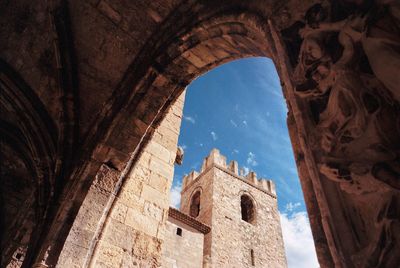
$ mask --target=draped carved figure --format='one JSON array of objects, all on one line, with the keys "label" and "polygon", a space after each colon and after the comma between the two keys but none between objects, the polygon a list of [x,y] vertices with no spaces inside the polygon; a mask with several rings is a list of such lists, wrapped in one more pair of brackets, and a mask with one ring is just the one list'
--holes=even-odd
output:
[{"label": "draped carved figure", "polygon": [[[357,213],[375,215],[371,222],[364,223],[365,233],[371,242],[367,247],[360,246],[360,251],[352,256],[354,263],[363,267],[394,267],[399,264],[400,258],[388,253],[395,249],[400,250],[399,220],[400,216],[400,121],[399,88],[400,67],[396,67],[400,62],[399,45],[396,25],[385,24],[389,19],[378,12],[382,12],[394,20],[394,0],[387,3],[373,3],[367,6],[359,5],[347,19],[332,22],[323,6],[319,4],[312,7],[306,15],[306,25],[298,31],[302,39],[297,66],[294,71],[297,96],[302,98],[312,106],[317,103],[318,109],[311,107],[315,123],[312,129],[313,150],[316,156],[320,173],[329,180],[339,183],[339,187],[353,198],[358,205]],[[336,43],[340,45],[340,50],[332,51],[331,46]],[[373,199],[375,208],[366,208],[370,203]]]}]

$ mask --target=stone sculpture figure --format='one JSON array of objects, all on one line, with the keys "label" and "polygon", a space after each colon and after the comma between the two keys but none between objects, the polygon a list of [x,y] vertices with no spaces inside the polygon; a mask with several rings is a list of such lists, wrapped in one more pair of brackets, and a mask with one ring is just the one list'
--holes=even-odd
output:
[{"label": "stone sculpture figure", "polygon": [[[353,177],[363,177],[365,186],[360,188],[360,192],[365,192],[369,188],[376,189],[376,183],[366,183],[366,177],[377,179],[392,188],[400,190],[400,173],[397,168],[400,143],[400,138],[399,126],[394,134],[385,132],[387,122],[382,122],[383,114],[387,117],[392,118],[394,124],[399,125],[398,104],[389,97],[384,87],[370,75],[362,73],[351,63],[357,61],[354,57],[354,45],[361,40],[361,34],[354,34],[355,29],[360,29],[365,19],[356,17],[336,23],[320,23],[316,30],[307,25],[301,32],[304,38],[300,53],[300,60],[295,72],[297,77],[307,77],[308,81],[297,87],[297,94],[307,98],[320,97],[328,93],[328,101],[325,109],[320,115],[316,129],[321,141],[320,145],[323,152],[322,156],[326,163],[322,165],[321,172],[331,179],[338,181],[349,180]],[[338,40],[343,47],[343,52],[340,58],[334,63],[330,56],[321,45],[329,31],[339,31]]]},{"label": "stone sculpture figure", "polygon": [[[310,36],[317,36],[323,32],[338,32],[338,41],[343,47],[342,57],[335,65],[339,67],[348,63],[353,56],[355,43],[361,43],[373,72],[377,77],[393,95],[396,100],[400,101],[400,24],[400,2],[395,0],[377,0],[370,8],[368,12],[356,14],[350,16],[344,20],[332,23],[328,22],[314,23],[312,26],[308,25],[300,31],[303,38],[310,39]],[[366,0],[361,2],[367,2]]]},{"label": "stone sculpture figure", "polygon": [[[363,229],[371,243],[352,256],[354,264],[358,267],[396,267],[400,262],[400,257],[395,257],[389,252],[399,249],[400,207],[400,107],[399,103],[400,67],[396,67],[400,61],[400,50],[394,48],[400,46],[399,35],[394,35],[397,26],[386,27],[387,18],[373,14],[370,8],[367,13],[355,13],[344,20],[329,23],[321,5],[315,5],[306,26],[299,31],[303,41],[300,51],[298,64],[295,69],[294,81],[296,85],[296,94],[307,101],[326,98],[326,104],[320,110],[312,132],[317,142],[314,149],[320,171],[326,178],[339,183],[341,189],[352,196],[356,203],[361,204],[358,208],[358,213],[375,214],[376,218],[364,223]],[[361,71],[360,64],[362,55],[355,53],[364,47],[365,55],[368,59],[373,74]],[[332,38],[344,48],[335,60],[329,48]],[[380,9],[387,4],[386,8],[395,6],[394,1],[387,1],[387,3],[373,3]],[[375,207],[369,208],[370,201],[375,200]],[[386,72],[386,68],[395,68]]]}]

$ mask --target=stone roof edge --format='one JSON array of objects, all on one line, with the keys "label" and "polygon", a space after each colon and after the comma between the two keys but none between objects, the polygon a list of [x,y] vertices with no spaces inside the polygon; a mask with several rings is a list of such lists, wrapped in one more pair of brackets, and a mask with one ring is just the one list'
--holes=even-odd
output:
[{"label": "stone roof edge", "polygon": [[277,197],[277,196],[270,192],[256,185],[255,185],[246,179],[240,176],[229,170],[228,169],[216,164],[213,164],[213,167],[215,167],[225,172],[239,180],[240,180],[249,185],[263,192],[276,199]]},{"label": "stone roof edge", "polygon": [[181,190],[181,194],[184,192],[194,183],[210,170],[215,167],[216,168],[220,169],[220,170],[225,172],[237,179],[255,188],[256,189],[265,193],[273,198],[277,199],[277,196],[274,194],[254,184],[242,177],[229,170],[228,169],[214,163],[202,172],[191,182],[184,188]]},{"label": "stone roof edge", "polygon": [[210,233],[211,229],[208,225],[207,225],[184,213],[172,207],[169,207],[168,215],[172,218],[181,222],[195,229],[204,234]]}]

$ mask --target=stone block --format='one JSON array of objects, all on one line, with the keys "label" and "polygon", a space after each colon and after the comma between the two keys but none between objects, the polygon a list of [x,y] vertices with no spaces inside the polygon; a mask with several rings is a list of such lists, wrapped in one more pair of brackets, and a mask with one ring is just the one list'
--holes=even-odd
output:
[{"label": "stone block", "polygon": [[127,216],[125,220],[125,224],[140,232],[142,232],[150,236],[155,237],[157,236],[157,232],[158,226],[159,221],[158,221],[151,217],[147,216],[144,215],[143,212],[132,208],[129,208],[127,212]]},{"label": "stone block", "polygon": [[118,24],[121,20],[121,15],[105,1],[101,1],[98,5],[97,7],[100,11],[101,13],[107,17],[116,24]]},{"label": "stone block", "polygon": [[136,188],[128,187],[123,188],[118,196],[118,202],[121,202],[128,207],[137,209],[138,210],[142,210],[144,204],[144,200],[140,197],[143,186],[143,183],[139,182],[138,181],[138,185],[134,187]]},{"label": "stone block", "polygon": [[96,265],[98,261],[98,263],[102,263],[110,267],[119,267],[120,264],[122,260],[123,252],[124,252],[122,248],[113,245],[103,241],[100,244],[97,254],[97,258]]},{"label": "stone block", "polygon": [[169,198],[169,194],[167,191],[163,192],[160,192],[148,185],[144,185],[143,188],[143,190],[141,194],[141,198],[144,200],[146,200],[155,204],[156,204],[162,208],[168,208],[169,204],[168,205]]},{"label": "stone block", "polygon": [[163,193],[167,192],[172,181],[170,177],[170,179],[168,179],[156,173],[152,172],[149,179],[149,183],[148,184],[155,189],[160,192]]},{"label": "stone block", "polygon": [[85,260],[86,255],[87,253],[87,249],[78,245],[70,243],[71,242],[65,242],[64,246],[62,250],[59,258],[57,263],[57,267],[65,267],[78,268],[83,267]]},{"label": "stone block", "polygon": [[121,202],[117,199],[112,208],[111,213],[111,218],[112,218],[120,222],[124,222],[127,213],[128,207]]},{"label": "stone block", "polygon": [[99,189],[110,193],[114,191],[115,186],[118,181],[120,173],[120,172],[104,164],[102,164],[96,175],[94,182],[93,181],[93,186],[99,188]]},{"label": "stone block", "polygon": [[161,222],[163,218],[164,210],[151,202],[145,201],[144,208],[144,214],[145,216],[149,216],[155,219],[160,222]]},{"label": "stone block", "polygon": [[101,192],[92,189],[96,188],[91,188],[84,201],[81,207],[75,220],[74,225],[79,226],[83,229],[94,231],[96,231],[97,226],[100,219],[104,212],[104,209],[109,199],[111,194],[105,194]]},{"label": "stone block", "polygon": [[149,169],[153,172],[154,172],[166,178],[172,178],[173,174],[173,166],[168,164],[167,162],[162,162],[164,161],[154,158],[153,157],[150,161]]},{"label": "stone block", "polygon": [[154,237],[141,233],[137,233],[134,242],[134,246],[132,252],[132,257],[138,261],[140,267],[160,267],[161,252],[161,247],[162,241]]},{"label": "stone block", "polygon": [[154,141],[152,141],[146,146],[145,151],[151,154],[152,154],[153,157],[156,157],[163,161],[167,163],[169,163],[172,151],[171,153],[171,151],[167,149],[159,143]]},{"label": "stone block", "polygon": [[81,247],[85,248],[89,248],[90,244],[90,243],[94,237],[94,231],[89,230],[85,229],[78,225],[74,225],[71,229],[66,240],[66,242],[67,242],[71,244],[78,245]]},{"label": "stone block", "polygon": [[189,61],[191,63],[198,68],[201,68],[208,64],[207,63],[207,62],[202,60],[202,59],[189,50],[186,50],[182,55],[182,57]]},{"label": "stone block", "polygon": [[108,243],[119,248],[121,248],[127,251],[131,251],[132,249],[134,237],[135,234],[133,228],[122,223],[118,221],[111,219],[107,224],[104,236],[103,235],[103,240]]}]

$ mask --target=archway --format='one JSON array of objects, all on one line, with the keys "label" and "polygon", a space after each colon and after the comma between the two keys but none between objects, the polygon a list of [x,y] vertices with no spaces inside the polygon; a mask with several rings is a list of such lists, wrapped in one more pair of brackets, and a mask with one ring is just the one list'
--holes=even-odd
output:
[{"label": "archway", "polygon": [[190,209],[190,213],[189,215],[195,218],[199,215],[201,207],[201,193],[200,191],[196,191],[193,195],[191,200]]},{"label": "archway", "polygon": [[[183,115],[178,145],[184,150],[183,164],[175,166],[174,180],[171,190],[171,207],[179,208],[183,213],[189,213],[187,195],[197,186],[212,185],[212,194],[206,191],[203,215],[211,215],[213,220],[205,216],[196,219],[210,226],[212,230],[222,230],[225,222],[230,226],[232,241],[247,241],[246,244],[237,246],[235,256],[241,256],[239,252],[243,250],[245,259],[249,258],[248,254],[251,248],[258,252],[264,252],[258,261],[269,256],[279,256],[280,242],[273,236],[281,231],[286,252],[286,261],[290,267],[317,267],[316,253],[308,219],[286,123],[287,107],[283,96],[279,79],[273,62],[269,58],[253,57],[233,61],[217,67],[193,81],[186,89]],[[256,215],[261,215],[252,226],[241,220],[240,196],[244,193],[238,193],[231,199],[232,189],[240,189],[252,183],[275,194],[279,212],[272,205],[269,212],[263,210],[263,205]],[[281,217],[281,227],[275,232],[265,227],[263,235],[256,235],[257,239],[251,239],[241,236],[239,226],[257,229],[259,225],[269,226]],[[227,170],[237,175],[226,182],[224,175],[215,178],[210,174],[218,174],[219,167],[223,170]],[[261,248],[264,241],[274,241],[275,254]],[[212,233],[216,239],[204,240],[213,242],[204,245],[210,247],[218,245],[218,231]],[[236,187],[236,177],[243,178],[248,184]],[[218,149],[222,157],[213,157],[213,148]],[[192,180],[187,178],[194,169],[199,175],[194,175]],[[209,259],[217,262],[217,254]],[[251,247],[251,241],[256,241],[257,246]],[[231,263],[235,263],[235,257],[229,258]],[[230,204],[226,207],[226,200],[230,200]],[[258,265],[268,265],[260,261]],[[270,262],[269,266],[279,266]],[[248,251],[241,248],[246,245]],[[268,214],[268,221],[263,217]],[[272,216],[276,210],[277,217]],[[211,166],[216,166],[215,172]],[[229,252],[227,245],[225,252]],[[228,245],[230,240],[226,239]],[[268,180],[272,180],[270,185]]]},{"label": "archway", "polygon": [[[67,237],[78,211],[83,210],[90,196],[90,187],[109,188],[96,204],[100,217],[109,213],[109,201],[140,156],[146,146],[155,136],[155,130],[187,84],[197,76],[224,62],[248,56],[269,56],[274,60],[281,78],[289,109],[288,124],[312,225],[321,266],[346,266],[361,265],[367,262],[377,266],[399,262],[392,252],[398,248],[398,180],[398,100],[393,97],[394,90],[383,87],[386,79],[375,55],[389,52],[381,42],[374,43],[379,36],[378,26],[385,24],[384,18],[398,19],[386,5],[392,5],[396,1],[381,2],[367,1],[369,5],[348,5],[342,2],[311,6],[316,2],[246,1],[189,1],[161,4],[157,2],[145,12],[140,3],[108,3],[104,1],[92,1],[88,3],[71,3],[77,50],[93,52],[79,57],[82,91],[89,85],[87,77],[93,75],[95,81],[114,66],[119,67],[113,80],[103,84],[110,91],[82,107],[102,107],[86,114],[81,144],[74,144],[80,152],[75,164],[66,174],[72,174],[57,203],[49,232],[34,255],[38,263],[54,264]],[[33,72],[20,69],[34,86],[35,93],[43,93],[40,83],[41,77],[50,78],[49,70],[61,69],[62,60],[53,65],[48,59],[46,50],[56,42],[53,22],[43,20],[49,7],[40,5],[36,24],[29,21],[23,5],[6,5],[21,12],[11,12],[1,19],[13,21],[15,28],[7,27],[11,23],[2,23],[2,35],[8,49],[0,52],[16,68],[29,62]],[[360,33],[350,37],[340,28],[328,23],[341,21],[342,26],[348,26],[342,18],[360,18],[360,14],[366,14],[367,20],[349,20]],[[22,60],[14,56],[25,50],[17,51],[20,43],[36,45],[43,57],[21,54]],[[108,32],[118,27],[119,39],[91,39],[93,32]],[[394,30],[384,26],[383,32],[388,34],[389,46],[398,44]],[[41,161],[51,159],[50,170],[56,170],[53,151],[38,155]],[[48,138],[46,127],[41,125],[38,137],[42,140],[57,140],[58,136]],[[113,51],[124,51],[118,58],[127,65],[112,64]],[[33,34],[20,42],[28,26],[34,27]],[[395,51],[386,60],[393,64],[399,58]],[[91,72],[91,64],[83,64],[93,59],[92,64],[103,72]],[[26,108],[21,112],[28,114],[41,105],[35,102],[34,108]],[[93,232],[101,231],[103,222],[98,221]],[[43,34],[46,38],[39,44],[32,41]],[[330,117],[335,109],[340,110],[340,117]],[[113,186],[100,184],[104,176]],[[82,252],[92,250],[88,243],[83,246]],[[55,2],[56,8],[66,11],[66,7]],[[95,49],[109,43],[102,53]],[[134,44],[127,49],[118,46],[127,43]],[[345,105],[338,101],[344,93],[346,101]],[[45,70],[38,73],[36,63]],[[57,126],[51,126],[51,132],[57,132]],[[96,86],[90,86],[92,97]],[[55,99],[58,93],[48,92]],[[94,28],[86,26],[89,19]],[[365,204],[377,203],[373,208]],[[141,18],[147,27],[141,27]],[[338,60],[342,66],[334,65]],[[46,105],[53,106],[48,99]]]},{"label": "archway", "polygon": [[241,216],[242,220],[243,220],[250,223],[254,223],[256,218],[256,209],[254,203],[249,196],[244,194],[240,197],[241,199]]},{"label": "archway", "polygon": [[[133,112],[144,126],[160,124],[166,110],[187,84],[196,76],[223,62],[247,56],[272,56],[277,65],[278,72],[282,79],[284,94],[287,99],[289,109],[288,122],[291,137],[307,202],[315,240],[317,243],[318,255],[321,265],[340,264],[350,265],[353,261],[353,256],[358,255],[367,244],[371,252],[375,250],[377,238],[382,229],[370,226],[371,232],[365,232],[359,218],[368,218],[371,224],[379,211],[366,211],[358,193],[353,193],[353,186],[346,190],[341,189],[348,183],[355,183],[354,179],[345,179],[351,177],[349,171],[336,164],[324,165],[328,154],[322,155],[318,153],[321,145],[319,136],[314,140],[308,140],[309,136],[317,136],[315,117],[324,110],[324,106],[306,98],[301,98],[303,82],[293,81],[293,71],[283,43],[274,27],[252,13],[243,12],[239,15],[226,13],[221,17],[214,18],[200,16],[203,20],[189,30],[180,32],[162,49],[168,53],[155,56],[155,64],[149,69],[137,89],[146,93]],[[307,76],[309,71],[300,58],[300,62],[297,66],[296,75]],[[353,219],[345,216],[354,209],[364,215]],[[380,185],[375,192],[385,191],[385,183],[381,184],[374,174],[373,182]],[[349,241],[341,238],[343,233],[353,233]],[[306,41],[300,51],[305,54],[310,40]],[[396,174],[391,165],[384,172]],[[221,47],[229,53],[216,55]],[[357,179],[359,170],[354,169],[352,176]],[[294,51],[291,60],[296,59],[299,51]],[[150,138],[151,129],[142,129],[150,134],[143,136]],[[362,192],[368,188],[367,183],[360,188]],[[358,240],[361,235],[366,239],[360,244]],[[344,136],[343,143],[353,143]],[[382,202],[390,204],[392,202],[389,193],[388,200]],[[303,39],[299,38],[293,41],[301,43]],[[316,76],[312,82],[319,83]],[[120,124],[124,124],[125,120],[119,119]],[[343,211],[335,214],[333,210]],[[397,191],[392,188],[392,195]],[[208,36],[214,33],[218,36]],[[319,59],[314,59],[317,65]],[[383,251],[378,254],[388,254]],[[227,35],[227,39],[220,37]],[[341,177],[348,181],[341,181]],[[371,178],[370,174],[364,176]],[[271,45],[267,49],[266,44]],[[379,262],[376,258],[373,262]]]},{"label": "archway", "polygon": [[[278,44],[278,39],[270,37],[273,30],[262,18],[250,11],[238,13],[234,12],[227,12],[222,16],[214,16],[210,14],[191,28],[176,32],[176,25],[171,29],[164,29],[160,34],[164,35],[172,30],[174,38],[172,38],[158,50],[152,46],[156,45],[150,41],[151,52],[143,52],[142,56],[133,63],[133,68],[138,68],[142,61],[146,62],[150,56],[154,60],[139,81],[135,81],[138,75],[133,69],[121,84],[130,83],[134,89],[131,98],[124,98],[129,101],[130,105],[123,109],[124,113],[119,113],[112,126],[113,131],[109,133],[105,142],[99,145],[95,152],[100,154],[100,160],[105,158],[99,153],[108,149],[110,155],[115,154],[112,148],[121,147],[121,141],[126,142],[123,146],[124,150],[129,149],[130,145],[140,142],[123,173],[128,174],[140,158],[148,143],[152,142],[152,136],[166,115],[168,109],[189,82],[197,76],[220,64],[236,59],[251,56],[268,56],[272,54],[268,44]],[[319,243],[318,250],[322,252],[320,263],[332,263],[325,234],[326,230],[322,229],[319,207],[315,206],[308,209],[311,221],[318,224],[313,225],[314,235]],[[112,167],[124,168],[128,156],[115,155],[106,162]],[[310,180],[305,188],[307,198],[317,200]],[[296,131],[292,111],[289,109],[289,128],[294,136]],[[91,262],[93,254],[97,254],[96,247],[97,242],[89,247],[91,251],[86,259],[86,265]],[[107,223],[100,222],[101,226],[95,236],[102,234]],[[126,128],[126,122],[134,122],[134,127]],[[155,35],[154,42],[158,43],[162,36]],[[127,174],[123,176],[122,180],[127,180]],[[154,56],[154,51],[161,54]],[[171,21],[178,19],[172,16]],[[285,68],[285,64],[277,69]],[[172,25],[165,23],[166,27]],[[130,78],[129,75],[136,75]],[[99,157],[95,155],[95,160]],[[275,49],[274,53],[278,53]],[[293,106],[289,104],[289,108]]]}]

